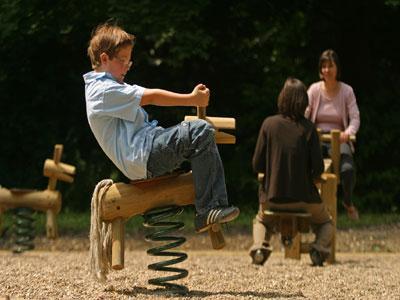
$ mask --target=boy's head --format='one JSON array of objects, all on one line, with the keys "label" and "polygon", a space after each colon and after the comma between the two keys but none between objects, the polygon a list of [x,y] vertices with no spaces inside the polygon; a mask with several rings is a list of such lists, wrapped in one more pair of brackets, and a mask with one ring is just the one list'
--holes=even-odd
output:
[{"label": "boy's head", "polygon": [[305,110],[308,105],[308,97],[306,88],[304,84],[298,79],[289,77],[285,82],[284,86],[281,91],[278,97],[278,109],[279,113],[294,120],[298,120],[304,117]]},{"label": "boy's head", "polygon": [[131,65],[131,53],[135,38],[134,36],[126,32],[118,26],[106,23],[98,26],[93,32],[92,35],[87,52],[92,64],[92,68],[98,71],[108,71],[119,80],[121,76],[123,77],[129,69]]}]

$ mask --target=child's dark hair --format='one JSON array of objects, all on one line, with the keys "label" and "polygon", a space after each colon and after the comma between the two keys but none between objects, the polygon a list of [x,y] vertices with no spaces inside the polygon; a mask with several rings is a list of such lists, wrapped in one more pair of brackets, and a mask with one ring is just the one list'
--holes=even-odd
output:
[{"label": "child's dark hair", "polygon": [[337,69],[336,80],[340,80],[341,76],[341,68],[339,58],[337,54],[334,50],[330,49],[326,49],[321,55],[319,61],[319,75],[322,80],[323,78],[321,70],[323,65],[323,64],[327,62],[336,64]]},{"label": "child's dark hair", "polygon": [[283,115],[293,120],[297,121],[304,117],[304,112],[308,105],[308,97],[305,85],[298,79],[289,77],[286,81],[278,97],[278,112]]},{"label": "child's dark hair", "polygon": [[90,58],[93,70],[97,68],[101,65],[100,58],[101,53],[105,53],[112,59],[119,50],[123,47],[128,45],[133,46],[135,38],[135,36],[126,32],[120,27],[116,25],[108,23],[104,23],[96,27],[92,33],[92,35],[87,52]]}]

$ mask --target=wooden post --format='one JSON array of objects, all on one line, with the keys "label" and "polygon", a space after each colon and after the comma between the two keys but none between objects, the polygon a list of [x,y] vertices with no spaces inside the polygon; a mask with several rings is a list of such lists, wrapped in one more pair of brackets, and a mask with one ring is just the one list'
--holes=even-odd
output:
[{"label": "wooden post", "polygon": [[331,247],[331,254],[327,261],[330,263],[335,263],[336,241],[336,236],[337,214],[337,198],[336,194],[337,190],[337,177],[333,174],[323,174],[322,177],[326,180],[324,184],[322,184],[321,189],[321,197],[330,213],[332,217],[333,227],[334,229]]},{"label": "wooden post", "polygon": [[301,237],[298,231],[297,224],[297,217],[287,214],[286,216],[280,215],[280,229],[281,237],[286,237],[290,239],[290,245],[284,245],[285,249],[285,258],[300,259],[300,249]]},{"label": "wooden post", "polygon": [[2,217],[3,211],[6,209],[3,209],[0,205],[0,236],[2,232]]},{"label": "wooden post", "polygon": [[[56,218],[56,214],[54,211],[48,210],[46,214],[47,215],[46,230],[46,234],[48,239],[56,239],[58,236],[58,228]],[[54,149],[53,158],[54,164],[56,165],[60,162],[63,150],[63,145],[57,144]],[[53,176],[49,177],[48,187],[47,189],[51,191],[55,191],[56,190],[57,178]]]},{"label": "wooden post", "polygon": [[58,215],[52,210],[47,210],[46,213],[46,234],[47,238],[51,239],[55,239],[58,238],[58,229],[56,217]]},{"label": "wooden post", "polygon": [[305,243],[301,242],[300,248],[300,252],[303,254],[308,254],[310,251],[310,243],[306,242]]},{"label": "wooden post", "polygon": [[222,249],[226,245],[224,237],[222,233],[221,226],[221,225],[217,223],[218,224],[213,224],[213,225],[209,230],[208,228],[208,233],[210,237],[213,249],[217,249],[215,250]]},{"label": "wooden post", "polygon": [[285,246],[285,258],[290,258],[300,260],[301,254],[301,234],[297,232],[292,238],[292,242],[291,245]]},{"label": "wooden post", "polygon": [[340,134],[340,130],[332,130],[331,133],[331,149],[332,153],[331,156],[333,164],[333,170],[335,175],[336,175],[338,185],[340,182]]},{"label": "wooden post", "polygon": [[[50,178],[49,179],[47,190],[51,191],[55,191],[56,189],[57,180],[61,180],[67,182],[72,183],[74,179],[71,175],[75,175],[75,167],[67,164],[61,163],[61,159],[63,150],[63,145],[57,143],[54,148],[53,160],[47,159],[44,164],[43,175]],[[46,232],[47,238],[52,239],[56,239],[58,236],[58,228],[57,224],[56,217],[59,211],[49,210],[47,212]]]},{"label": "wooden post", "polygon": [[124,268],[124,222],[122,218],[116,218],[116,219],[112,221],[112,268],[115,270],[120,270]]},{"label": "wooden post", "polygon": [[200,120],[201,119],[205,120],[206,118],[206,107],[197,107],[197,116]]}]

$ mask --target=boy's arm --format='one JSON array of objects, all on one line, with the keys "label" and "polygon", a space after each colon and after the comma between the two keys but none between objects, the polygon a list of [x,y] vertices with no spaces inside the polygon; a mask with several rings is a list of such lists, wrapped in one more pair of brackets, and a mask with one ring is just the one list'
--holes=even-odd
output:
[{"label": "boy's arm", "polygon": [[140,105],[143,106],[147,105],[168,106],[197,106],[204,107],[208,106],[210,91],[206,86],[202,84],[198,84],[193,90],[190,94],[182,94],[160,89],[145,89],[142,97]]}]

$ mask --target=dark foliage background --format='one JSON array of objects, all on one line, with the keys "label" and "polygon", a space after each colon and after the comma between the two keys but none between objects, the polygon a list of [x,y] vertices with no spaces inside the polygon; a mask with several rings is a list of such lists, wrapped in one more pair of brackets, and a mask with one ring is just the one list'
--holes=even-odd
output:
[{"label": "dark foliage background", "polygon": [[[399,149],[400,113],[399,54],[400,0],[304,1],[273,0],[269,1],[209,1],[205,0],[179,1],[120,0],[96,1],[0,0],[0,154],[0,184],[5,187],[45,188],[46,180],[42,175],[43,160],[52,156],[53,144],[64,143],[63,161],[75,165],[78,171],[74,185],[58,184],[64,196],[63,206],[73,210],[87,210],[94,185],[101,179],[127,180],[110,163],[97,144],[87,124],[84,99],[83,74],[91,69],[86,50],[91,31],[97,24],[111,19],[138,37],[134,52],[134,66],[126,81],[130,83],[187,92],[200,82],[206,83],[212,90],[211,103],[207,111],[210,115],[235,117],[237,121],[237,145],[221,146],[231,201],[243,207],[257,207],[256,182],[250,163],[259,127],[265,117],[275,113],[277,95],[286,77],[296,76],[308,84],[318,80],[317,65],[319,54],[327,48],[335,48],[341,59],[343,70],[342,79],[354,88],[361,113],[362,123],[358,136],[356,159],[358,170],[356,201],[363,211],[396,211],[400,206],[400,163]],[[192,108],[150,108],[150,114],[166,126],[179,122],[185,114],[194,113]]]}]

